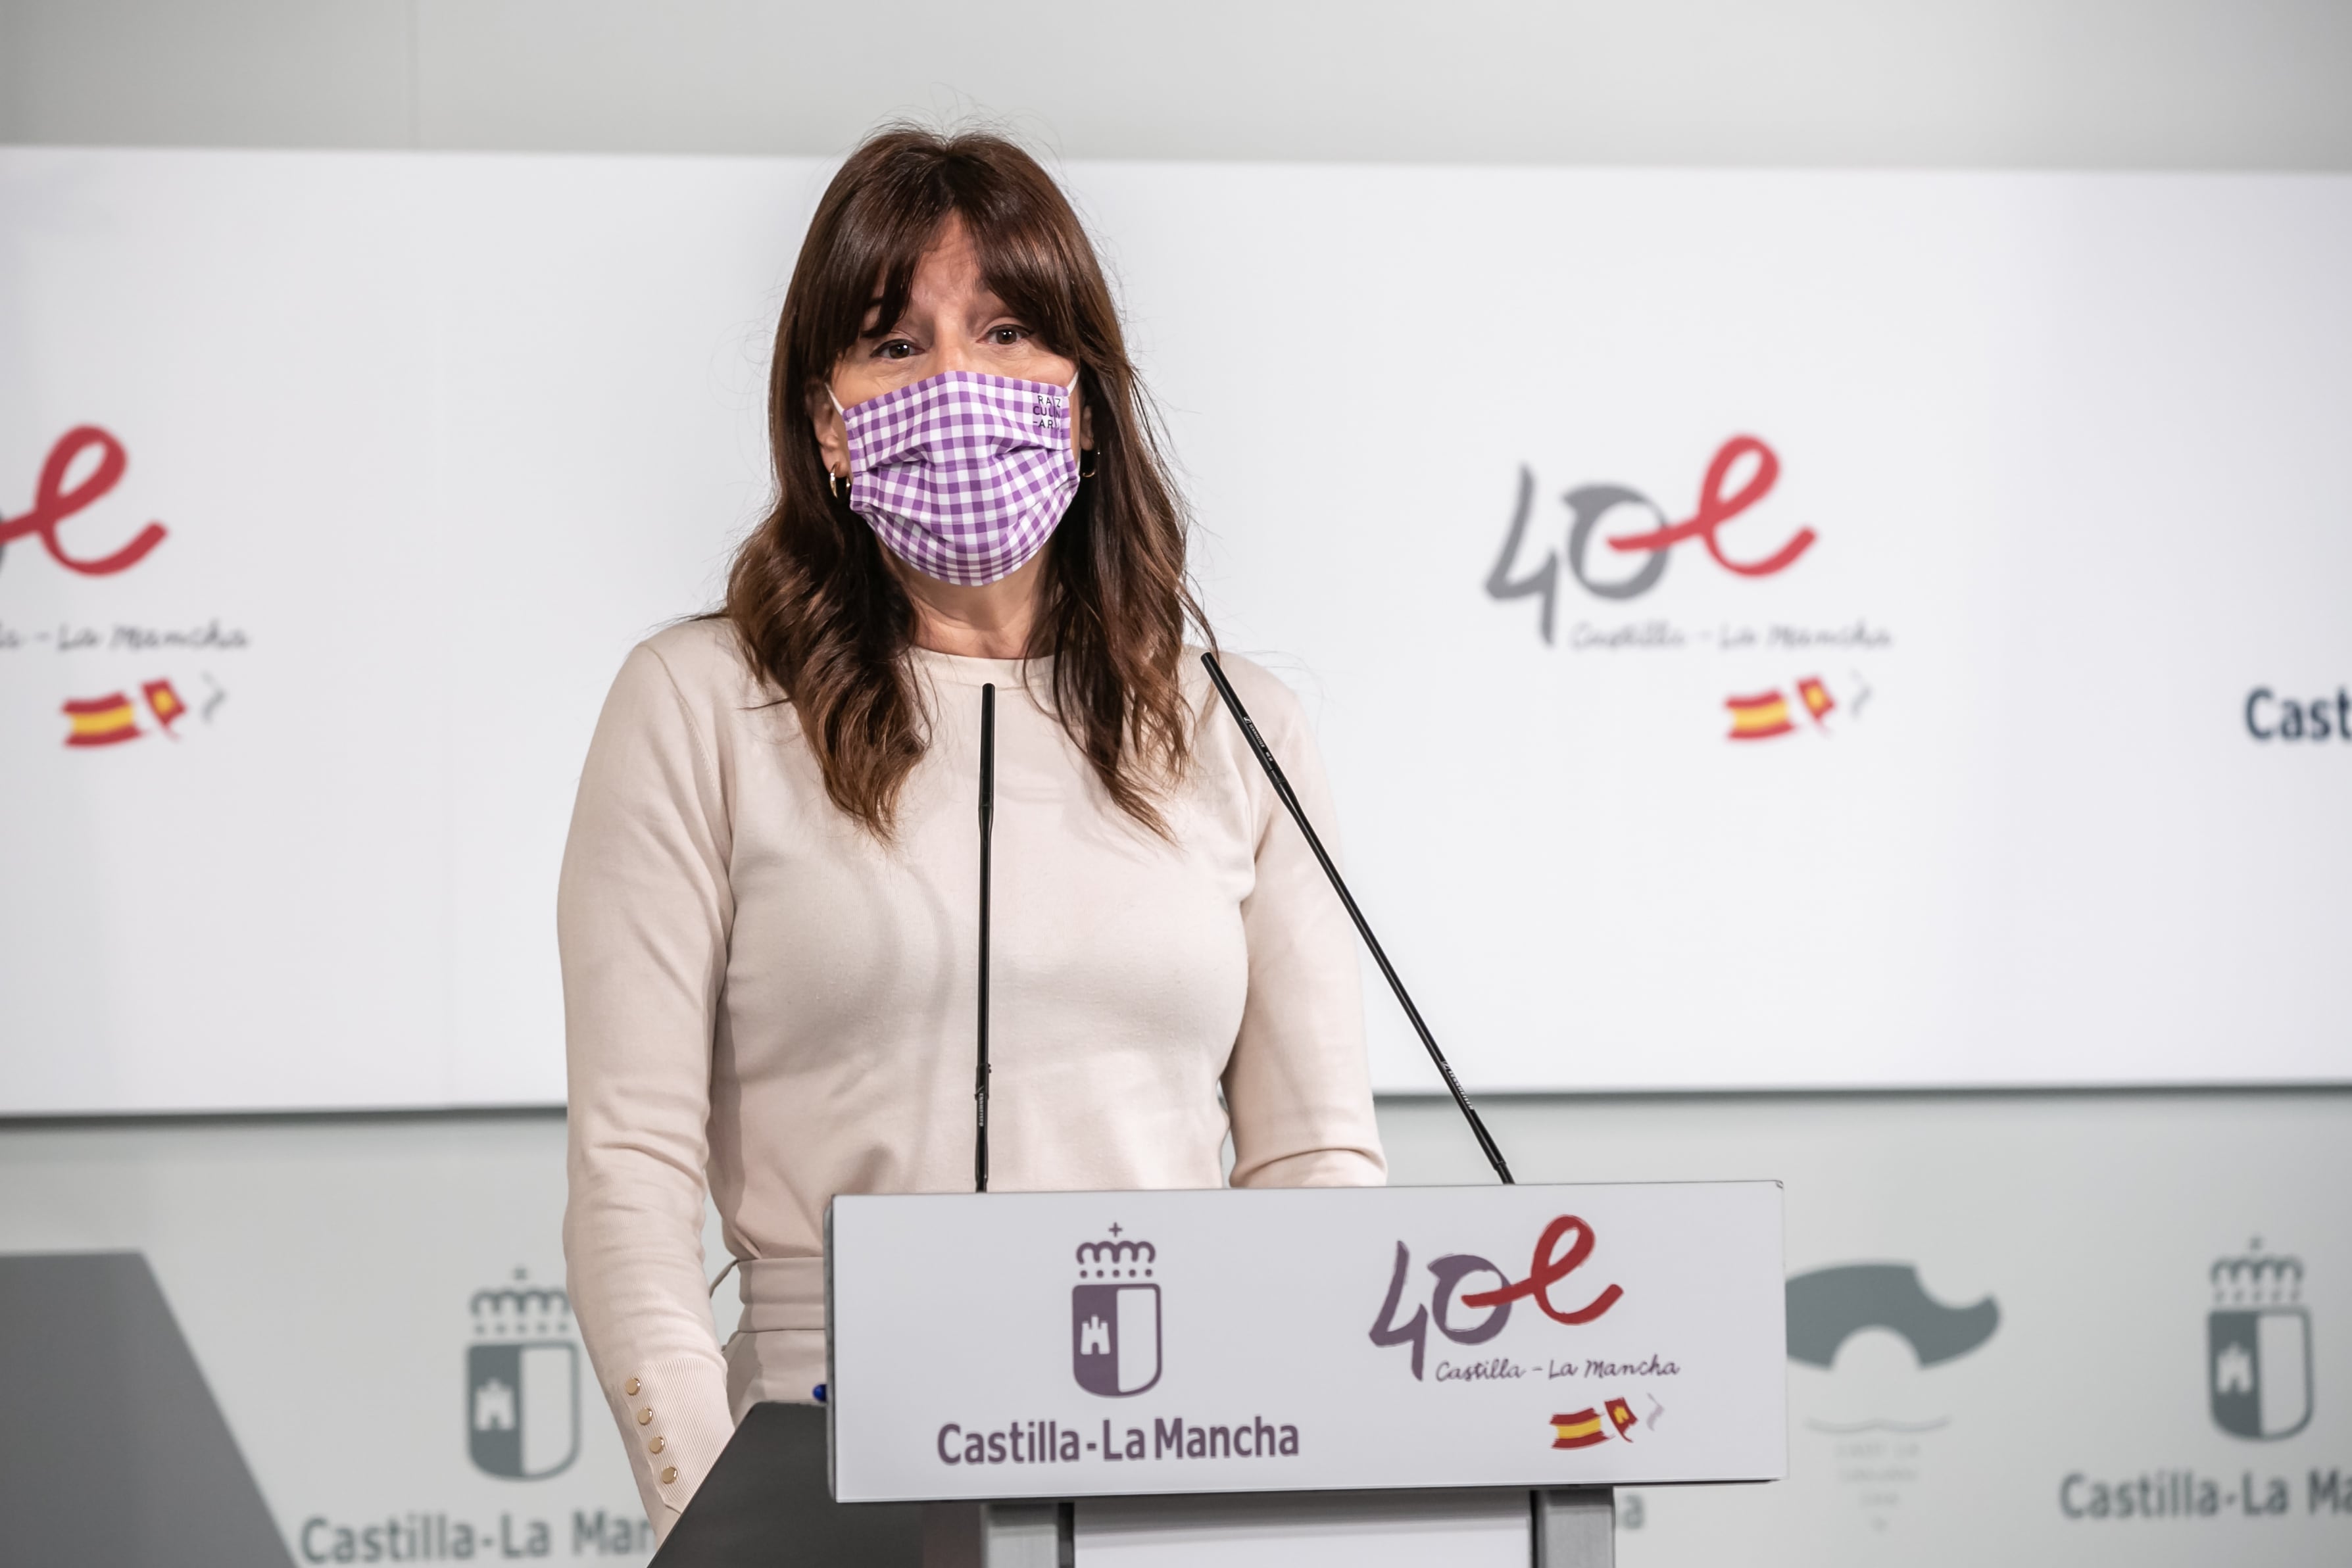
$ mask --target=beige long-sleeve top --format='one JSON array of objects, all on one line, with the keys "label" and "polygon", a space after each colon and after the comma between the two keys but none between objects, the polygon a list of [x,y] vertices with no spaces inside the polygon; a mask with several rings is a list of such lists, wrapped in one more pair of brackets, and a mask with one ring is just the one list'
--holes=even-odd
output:
[{"label": "beige long-sleeve top", "polygon": [[[1370,1184],[1385,1179],[1364,1059],[1355,938],[1342,910],[1194,661],[1184,686],[1199,718],[1196,763],[1168,808],[1171,838],[1154,837],[1113,806],[1066,734],[1044,709],[1045,668],[916,652],[932,737],[901,798],[896,842],[878,843],[831,805],[792,707],[753,675],[724,622],[695,621],[664,631],[631,653],[608,696],[583,773],[558,894],[569,1062],[569,1204],[563,1230],[572,1306],[656,1530],[666,1533],[754,1399],[810,1399],[823,1374],[822,1222],[835,1193],[969,1191],[972,1182],[980,686],[998,685],[992,982],[992,1189],[1214,1188],[1229,1129],[1235,1185]],[[1332,822],[1325,775],[1299,705],[1280,682],[1237,658],[1227,671],[1319,828]],[[713,1331],[700,1240],[707,1190],[743,1273],[744,1319],[722,1353]]]}]

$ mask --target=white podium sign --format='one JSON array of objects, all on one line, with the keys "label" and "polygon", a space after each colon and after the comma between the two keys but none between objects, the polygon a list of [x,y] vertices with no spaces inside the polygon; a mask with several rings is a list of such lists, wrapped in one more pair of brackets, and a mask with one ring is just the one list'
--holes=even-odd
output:
[{"label": "white podium sign", "polygon": [[1775,1183],[839,1197],[828,1214],[829,1390],[834,1496],[849,1501],[1466,1487],[1552,1488],[1780,1479],[1785,1472],[1785,1342],[1780,1186]]}]

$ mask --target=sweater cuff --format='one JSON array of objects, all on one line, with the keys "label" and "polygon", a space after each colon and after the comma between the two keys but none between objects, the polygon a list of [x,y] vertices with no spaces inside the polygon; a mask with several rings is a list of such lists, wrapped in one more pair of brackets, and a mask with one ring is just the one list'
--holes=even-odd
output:
[{"label": "sweater cuff", "polygon": [[649,1360],[640,1366],[619,1370],[607,1383],[606,1393],[621,1428],[643,1502],[658,1538],[666,1537],[733,1435],[734,1425],[729,1415],[723,1369],[711,1358],[698,1355]]}]

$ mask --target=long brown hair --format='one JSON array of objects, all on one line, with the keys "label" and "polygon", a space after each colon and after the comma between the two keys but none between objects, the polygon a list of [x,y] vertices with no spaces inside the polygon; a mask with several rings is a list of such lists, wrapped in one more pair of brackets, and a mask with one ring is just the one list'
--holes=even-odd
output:
[{"label": "long brown hair", "polygon": [[778,323],[767,410],[776,490],[773,505],[735,554],[723,612],[753,664],[793,704],[833,802],[878,837],[890,837],[899,793],[928,745],[929,727],[908,661],[916,616],[872,529],[834,494],[810,419],[811,397],[859,338],[877,293],[883,331],[905,311],[919,262],[951,216],[962,221],[989,288],[1035,331],[1043,345],[1078,364],[1080,401],[1089,412],[1095,462],[1052,538],[1041,584],[1041,616],[1029,657],[1051,657],[1053,710],[1115,804],[1153,831],[1166,832],[1159,803],[1189,763],[1192,718],[1178,684],[1187,622],[1209,632],[1185,577],[1187,516],[1161,455],[1153,417],[1127,353],[1112,295],[1083,226],[1054,180],[1023,150],[997,135],[892,127],[865,141],[829,184],[804,239]]}]

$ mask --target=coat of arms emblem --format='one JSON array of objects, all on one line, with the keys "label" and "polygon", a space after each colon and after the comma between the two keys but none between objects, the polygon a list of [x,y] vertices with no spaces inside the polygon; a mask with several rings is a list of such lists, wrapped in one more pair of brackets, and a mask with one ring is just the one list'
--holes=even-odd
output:
[{"label": "coat of arms emblem", "polygon": [[1079,1244],[1075,1253],[1080,1282],[1072,1290],[1073,1373],[1080,1387],[1098,1395],[1119,1397],[1143,1393],[1156,1384],[1161,1373],[1160,1292],[1153,1278],[1157,1248],[1149,1241],[1123,1239],[1120,1226],[1111,1226],[1109,1239]]},{"label": "coat of arms emblem", "polygon": [[2304,1430],[2313,1413],[2310,1319],[2300,1300],[2304,1269],[2297,1258],[2263,1255],[2256,1237],[2248,1255],[2217,1259],[2210,1272],[2213,1304],[2208,1319],[2210,1408],[2216,1425],[2235,1436],[2260,1440],[2280,1439]]},{"label": "coat of arms emblem", "polygon": [[481,1471],[506,1479],[538,1479],[560,1473],[577,1458],[580,1437],[577,1346],[572,1340],[568,1298],[561,1289],[526,1284],[524,1270],[515,1270],[515,1284],[477,1291],[471,1301],[475,1340],[467,1348],[466,1418],[470,1458]]}]

